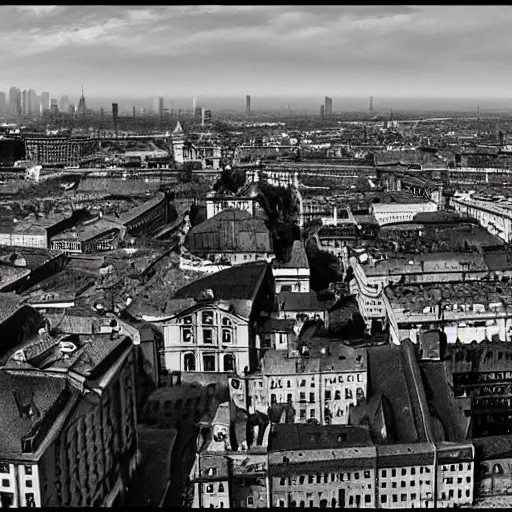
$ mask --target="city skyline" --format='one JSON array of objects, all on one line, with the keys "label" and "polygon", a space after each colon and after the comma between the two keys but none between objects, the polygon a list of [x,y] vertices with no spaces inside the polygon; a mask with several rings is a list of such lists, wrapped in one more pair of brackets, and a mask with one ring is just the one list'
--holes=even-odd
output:
[{"label": "city skyline", "polygon": [[14,83],[22,89],[49,90],[55,95],[79,96],[82,81],[87,98],[104,97],[126,98],[160,96],[171,98],[198,96],[239,97],[241,105],[246,94],[256,97],[311,97],[391,96],[414,97],[506,98],[510,72],[502,65],[510,59],[512,10],[509,6],[236,6],[1,6],[0,33],[10,51],[0,55],[0,61],[9,74],[1,77],[0,90],[7,91]]}]

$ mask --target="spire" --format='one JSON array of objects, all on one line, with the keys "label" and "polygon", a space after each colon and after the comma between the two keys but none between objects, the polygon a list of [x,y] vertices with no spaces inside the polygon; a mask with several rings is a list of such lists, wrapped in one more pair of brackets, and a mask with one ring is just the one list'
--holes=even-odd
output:
[{"label": "spire", "polygon": [[184,133],[183,129],[179,120],[178,119],[176,126],[173,131],[172,134],[173,135],[180,135]]},{"label": "spire", "polygon": [[82,92],[81,96],[84,97],[84,93],[83,84],[81,84],[81,88]]}]

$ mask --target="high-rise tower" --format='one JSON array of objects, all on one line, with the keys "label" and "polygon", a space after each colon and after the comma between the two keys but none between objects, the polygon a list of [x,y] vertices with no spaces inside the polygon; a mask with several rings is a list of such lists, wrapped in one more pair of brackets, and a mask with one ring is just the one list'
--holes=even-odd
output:
[{"label": "high-rise tower", "polygon": [[86,112],[86,102],[84,94],[83,85],[82,86],[82,94],[79,100],[78,106],[78,110],[77,108],[79,114],[85,114]]},{"label": "high-rise tower", "polygon": [[326,96],[325,99],[325,104],[324,113],[326,117],[331,116],[332,116],[332,98]]},{"label": "high-rise tower", "polygon": [[246,114],[250,114],[251,112],[251,97],[250,95],[246,95],[245,108]]},{"label": "high-rise tower", "polygon": [[370,96],[369,101],[369,111],[372,112],[373,112],[373,96]]}]

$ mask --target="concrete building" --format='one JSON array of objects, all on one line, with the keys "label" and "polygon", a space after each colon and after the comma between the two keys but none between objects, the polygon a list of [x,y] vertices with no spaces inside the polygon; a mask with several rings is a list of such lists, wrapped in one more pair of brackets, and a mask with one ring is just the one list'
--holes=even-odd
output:
[{"label": "concrete building", "polygon": [[235,209],[249,212],[253,217],[262,218],[264,212],[259,202],[259,190],[256,184],[250,184],[239,192],[237,195],[226,195],[213,192],[208,193],[206,199],[206,214],[208,220],[226,209]]},{"label": "concrete building", "polygon": [[22,105],[21,94],[20,90],[16,87],[11,87],[9,91],[9,114],[16,116],[20,116],[22,113]]},{"label": "concrete building", "polygon": [[285,262],[279,262],[274,260],[272,268],[275,281],[276,293],[285,291],[299,293],[310,293],[310,271],[308,259],[302,241],[297,240],[293,242],[291,257],[289,261]]},{"label": "concrete building", "polygon": [[333,112],[332,102],[332,98],[326,96],[324,105],[325,105],[324,109],[325,117],[329,117],[332,116]]},{"label": "concrete building", "polygon": [[68,166],[77,166],[80,162],[81,158],[94,151],[95,143],[89,139],[77,138],[49,137],[33,138],[25,138],[26,158],[36,165],[51,166],[55,165]]},{"label": "concrete building", "polygon": [[427,202],[419,202],[402,204],[398,203],[393,204],[377,203],[373,203],[370,209],[370,214],[373,215],[380,226],[396,223],[411,222],[417,213],[434,212],[438,210],[438,206],[435,202],[429,201]]},{"label": "concrete building", "polygon": [[245,110],[246,114],[250,114],[251,112],[251,97],[250,95],[246,95],[245,106]]},{"label": "concrete building", "polygon": [[50,96],[49,92],[42,92],[41,95],[41,105],[42,111],[43,113],[51,111],[50,110]]}]

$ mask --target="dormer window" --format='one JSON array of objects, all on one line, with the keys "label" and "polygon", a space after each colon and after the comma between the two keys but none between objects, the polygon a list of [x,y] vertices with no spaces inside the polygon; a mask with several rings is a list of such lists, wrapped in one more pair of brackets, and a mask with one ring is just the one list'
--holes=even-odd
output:
[{"label": "dormer window", "polygon": [[183,317],[182,322],[185,324],[192,324],[192,316],[188,315],[190,316],[187,316]]},{"label": "dormer window", "polygon": [[207,325],[213,325],[214,321],[214,315],[213,311],[206,311],[202,312],[202,324]]}]

